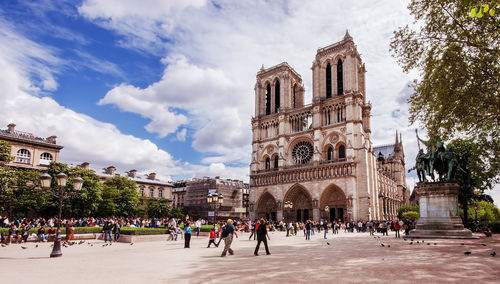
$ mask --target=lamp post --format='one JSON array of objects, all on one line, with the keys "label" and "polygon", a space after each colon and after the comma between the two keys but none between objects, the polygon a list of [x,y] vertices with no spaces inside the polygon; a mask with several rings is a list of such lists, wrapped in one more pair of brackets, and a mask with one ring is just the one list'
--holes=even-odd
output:
[{"label": "lamp post", "polygon": [[[68,178],[68,177],[65,173],[61,172],[56,177],[58,187],[59,185],[59,190],[54,190],[51,192],[54,196],[59,198],[59,205],[57,225],[57,231],[52,252],[51,251],[50,257],[58,257],[62,256],[60,230],[62,214],[62,207],[63,199],[66,195],[64,191]],[[40,183],[42,188],[47,189],[51,187],[51,183],[52,177],[47,173],[45,173],[40,176]],[[81,190],[83,183],[83,179],[79,177],[73,178],[73,190],[78,192]]]},{"label": "lamp post", "polygon": [[213,193],[209,193],[207,196],[207,202],[208,204],[212,204],[214,207],[214,225],[216,222],[216,217],[217,207],[223,204],[223,195],[221,194]]}]

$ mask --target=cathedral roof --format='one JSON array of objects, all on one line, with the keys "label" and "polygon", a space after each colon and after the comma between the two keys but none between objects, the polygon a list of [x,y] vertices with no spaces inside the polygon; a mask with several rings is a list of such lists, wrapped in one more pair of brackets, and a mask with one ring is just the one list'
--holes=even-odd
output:
[{"label": "cathedral roof", "polygon": [[373,147],[375,156],[378,158],[380,153],[381,153],[384,158],[385,159],[389,159],[395,156],[395,151],[394,153],[395,144],[389,144],[387,145],[386,145],[375,147],[374,148]]}]

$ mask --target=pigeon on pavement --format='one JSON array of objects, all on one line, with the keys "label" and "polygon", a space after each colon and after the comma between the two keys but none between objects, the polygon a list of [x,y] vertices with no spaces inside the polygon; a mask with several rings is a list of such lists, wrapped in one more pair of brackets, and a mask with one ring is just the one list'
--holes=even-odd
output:
[{"label": "pigeon on pavement", "polygon": [[496,252],[494,251],[491,253],[489,254],[494,257],[495,255],[496,257]]},{"label": "pigeon on pavement", "polygon": [[23,246],[20,247],[23,249],[27,249],[27,247]]},{"label": "pigeon on pavement", "polygon": [[470,255],[472,253],[469,251],[464,252],[465,255]]}]

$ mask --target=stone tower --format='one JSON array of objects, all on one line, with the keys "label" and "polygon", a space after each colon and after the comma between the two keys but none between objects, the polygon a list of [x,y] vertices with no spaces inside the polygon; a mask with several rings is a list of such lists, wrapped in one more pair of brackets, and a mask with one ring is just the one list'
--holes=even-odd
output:
[{"label": "stone tower", "polygon": [[[313,98],[311,105],[304,105],[304,90],[301,77],[291,66],[285,62],[266,69],[262,67],[256,76],[255,93],[255,116],[252,120],[252,161],[250,167],[250,218],[263,217],[279,221],[283,219],[304,221],[308,219],[349,220],[382,219],[379,201],[379,183],[376,158],[370,138],[371,131],[370,122],[371,105],[366,102],[365,77],[366,70],[351,36],[347,32],[340,42],[318,49],[312,65]],[[395,184],[384,181],[390,187],[396,188]]]}]

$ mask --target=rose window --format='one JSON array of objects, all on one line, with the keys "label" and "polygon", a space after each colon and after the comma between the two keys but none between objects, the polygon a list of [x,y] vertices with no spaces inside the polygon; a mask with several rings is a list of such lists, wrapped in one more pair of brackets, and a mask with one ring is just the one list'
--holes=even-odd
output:
[{"label": "rose window", "polygon": [[292,151],[292,156],[296,163],[300,164],[304,164],[309,162],[311,159],[313,155],[313,147],[309,142],[303,141],[298,143],[294,146],[294,147]]}]

